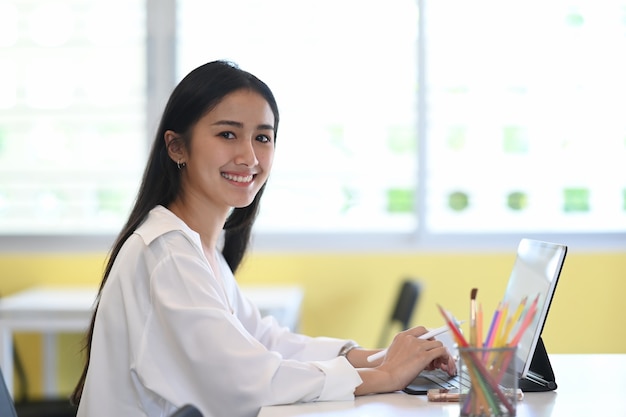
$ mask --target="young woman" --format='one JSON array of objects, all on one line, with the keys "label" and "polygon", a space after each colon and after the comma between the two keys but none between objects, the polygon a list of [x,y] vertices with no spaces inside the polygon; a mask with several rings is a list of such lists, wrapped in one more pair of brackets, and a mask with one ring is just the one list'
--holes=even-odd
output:
[{"label": "young woman", "polygon": [[455,373],[454,362],[439,341],[416,338],[427,331],[421,326],[396,335],[385,357],[370,364],[366,358],[377,351],[358,348],[352,341],[295,334],[279,326],[273,318],[261,318],[258,309],[241,294],[233,275],[246,251],[250,233],[273,161],[279,118],[277,105],[270,89],[261,80],[229,63],[216,60],[192,71],[175,88],[166,106],[152,148],[135,205],[110,254],[98,295],[97,306],[87,337],[85,369],[71,399],[79,404],[78,417],[145,416],[167,416],[183,404],[192,403],[207,416],[255,417],[261,406],[305,401],[350,400],[356,395],[402,390],[421,370],[439,367]]}]

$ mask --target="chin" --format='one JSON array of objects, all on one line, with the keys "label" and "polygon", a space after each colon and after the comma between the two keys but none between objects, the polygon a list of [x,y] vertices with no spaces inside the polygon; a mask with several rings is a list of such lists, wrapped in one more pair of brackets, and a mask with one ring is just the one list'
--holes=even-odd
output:
[{"label": "chin", "polygon": [[249,190],[245,193],[240,193],[235,195],[231,195],[228,199],[230,207],[235,208],[243,208],[247,207],[252,204],[259,190],[251,191],[253,190]]},{"label": "chin", "polygon": [[252,203],[254,200],[253,198],[245,201],[240,201],[236,202],[233,204],[232,205],[233,208],[243,208],[247,207],[252,204]]}]

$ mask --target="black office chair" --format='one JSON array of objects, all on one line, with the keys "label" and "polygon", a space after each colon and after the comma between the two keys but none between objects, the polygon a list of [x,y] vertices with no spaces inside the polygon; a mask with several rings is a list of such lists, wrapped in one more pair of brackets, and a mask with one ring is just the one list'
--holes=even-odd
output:
[{"label": "black office chair", "polygon": [[407,279],[402,282],[390,319],[385,325],[379,339],[378,347],[385,347],[388,345],[391,331],[395,329],[399,330],[407,330],[410,326],[411,320],[420,296],[421,289],[421,285],[416,279]]},{"label": "black office chair", "polygon": [[17,417],[17,413],[11,396],[5,383],[5,380],[1,368],[0,371],[0,416],[5,417]]},{"label": "black office chair", "polygon": [[173,413],[170,417],[203,417],[203,415],[198,408],[190,404],[188,404],[183,406]]}]

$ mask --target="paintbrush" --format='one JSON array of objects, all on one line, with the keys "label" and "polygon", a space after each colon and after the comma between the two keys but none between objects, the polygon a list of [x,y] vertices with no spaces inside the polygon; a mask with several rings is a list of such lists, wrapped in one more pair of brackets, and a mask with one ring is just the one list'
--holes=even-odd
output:
[{"label": "paintbrush", "polygon": [[476,321],[477,317],[476,298],[478,289],[474,287],[471,291],[470,302],[470,345],[476,347],[478,346],[476,326]]}]

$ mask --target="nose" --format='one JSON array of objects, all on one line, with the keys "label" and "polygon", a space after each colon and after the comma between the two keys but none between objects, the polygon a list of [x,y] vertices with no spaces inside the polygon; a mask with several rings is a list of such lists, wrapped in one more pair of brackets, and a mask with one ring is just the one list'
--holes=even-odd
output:
[{"label": "nose", "polygon": [[237,153],[235,159],[235,163],[238,165],[244,165],[250,167],[258,165],[258,161],[254,147],[254,140],[245,140],[240,142],[237,148]]}]

